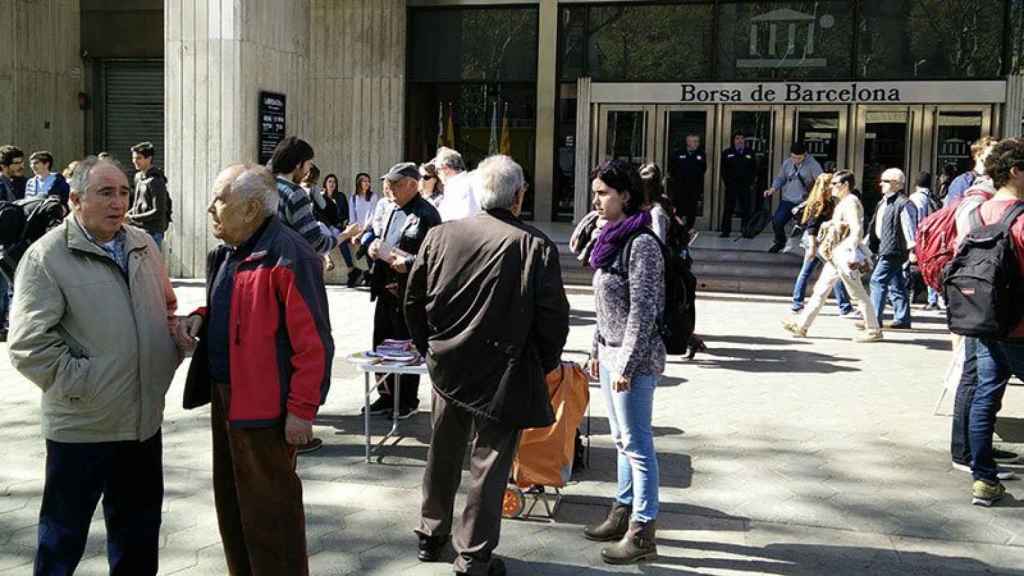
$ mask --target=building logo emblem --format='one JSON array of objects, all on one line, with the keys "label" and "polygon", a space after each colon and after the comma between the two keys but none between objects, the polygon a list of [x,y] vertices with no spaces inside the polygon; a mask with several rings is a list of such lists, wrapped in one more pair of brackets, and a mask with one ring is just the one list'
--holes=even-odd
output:
[{"label": "building logo emblem", "polygon": [[832,28],[835,24],[834,16],[826,14],[819,17],[786,8],[782,8],[751,18],[749,37],[749,58],[736,59],[737,68],[766,68],[773,67],[802,68],[814,68],[827,66],[827,59],[814,56],[815,52],[818,32]]}]

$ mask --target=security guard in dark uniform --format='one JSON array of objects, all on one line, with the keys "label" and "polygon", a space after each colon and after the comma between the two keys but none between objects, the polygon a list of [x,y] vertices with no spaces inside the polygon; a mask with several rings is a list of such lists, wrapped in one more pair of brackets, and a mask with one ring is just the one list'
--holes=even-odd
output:
[{"label": "security guard in dark uniform", "polygon": [[698,201],[703,197],[703,191],[704,179],[707,168],[707,155],[700,146],[700,136],[690,133],[686,138],[686,150],[678,151],[670,158],[668,186],[672,200],[680,215],[683,216],[685,229],[689,231],[693,226],[696,218]]},{"label": "security guard in dark uniform", "polygon": [[728,237],[731,233],[732,216],[734,212],[739,213],[744,225],[754,209],[754,185],[756,177],[756,157],[753,150],[745,146],[745,135],[741,132],[736,132],[733,136],[733,146],[722,151],[721,164],[721,177],[725,186],[725,199],[721,223],[721,237]]}]

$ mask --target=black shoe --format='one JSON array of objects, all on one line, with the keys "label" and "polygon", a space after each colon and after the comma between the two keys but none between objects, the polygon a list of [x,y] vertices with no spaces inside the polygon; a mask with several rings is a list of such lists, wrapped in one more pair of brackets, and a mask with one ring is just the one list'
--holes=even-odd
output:
[{"label": "black shoe", "polygon": [[320,438],[314,438],[307,443],[301,446],[297,447],[297,454],[306,454],[317,451],[323,446],[323,442]]},{"label": "black shoe", "polygon": [[602,559],[605,563],[617,565],[634,564],[641,562],[657,560],[657,554],[655,522],[653,520],[646,523],[631,521],[627,532],[617,543],[607,548],[602,549],[601,554]]},{"label": "black shoe", "polygon": [[[503,560],[496,557],[492,557],[488,569],[487,576],[505,576],[507,572]],[[457,571],[454,573],[458,576],[464,576],[468,573]]]},{"label": "black shoe", "polygon": [[362,274],[362,270],[357,268],[352,268],[349,272],[347,279],[346,284],[348,288],[354,288],[358,285],[360,278]]},{"label": "black shoe", "polygon": [[907,323],[903,323],[885,322],[883,326],[885,329],[896,330],[911,330],[911,324]]},{"label": "black shoe", "polygon": [[419,538],[418,547],[418,560],[422,562],[436,562],[440,560],[441,553],[448,539],[448,535],[440,536],[426,536],[417,533]]},{"label": "black shoe", "polygon": [[629,527],[630,516],[633,507],[614,501],[606,517],[601,523],[593,525],[589,525],[584,528],[584,536],[587,540],[602,542],[616,541],[622,538],[626,534]]},{"label": "black shoe", "polygon": [[995,460],[1002,463],[1014,464],[1022,462],[1020,456],[1016,453],[1009,451],[993,448],[992,453],[994,461]]},{"label": "black shoe", "polygon": [[785,244],[773,243],[773,244],[768,250],[768,252],[773,253],[779,253],[785,246]]},{"label": "black shoe", "polygon": [[[393,409],[393,405],[394,401],[392,397],[388,396],[380,396],[379,398],[370,404],[370,414],[374,415],[389,414]],[[361,409],[361,414],[365,412],[365,407]]]}]

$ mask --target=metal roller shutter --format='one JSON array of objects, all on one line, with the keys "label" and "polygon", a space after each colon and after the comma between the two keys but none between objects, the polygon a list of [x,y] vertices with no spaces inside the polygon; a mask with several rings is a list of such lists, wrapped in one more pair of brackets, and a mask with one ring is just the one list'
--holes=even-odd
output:
[{"label": "metal roller shutter", "polygon": [[137,62],[113,62],[104,62],[105,117],[104,122],[104,150],[110,152],[131,173],[135,172],[131,162],[131,146],[144,141],[151,141],[156,148],[154,161],[157,166],[164,167],[164,73],[162,61]]}]

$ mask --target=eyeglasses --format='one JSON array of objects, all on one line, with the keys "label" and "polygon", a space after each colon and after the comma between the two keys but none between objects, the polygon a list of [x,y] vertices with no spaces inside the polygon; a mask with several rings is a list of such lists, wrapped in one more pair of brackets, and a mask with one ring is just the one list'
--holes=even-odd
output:
[{"label": "eyeglasses", "polygon": [[895,184],[900,182],[897,180],[886,179],[882,179],[881,182],[882,183]]}]

